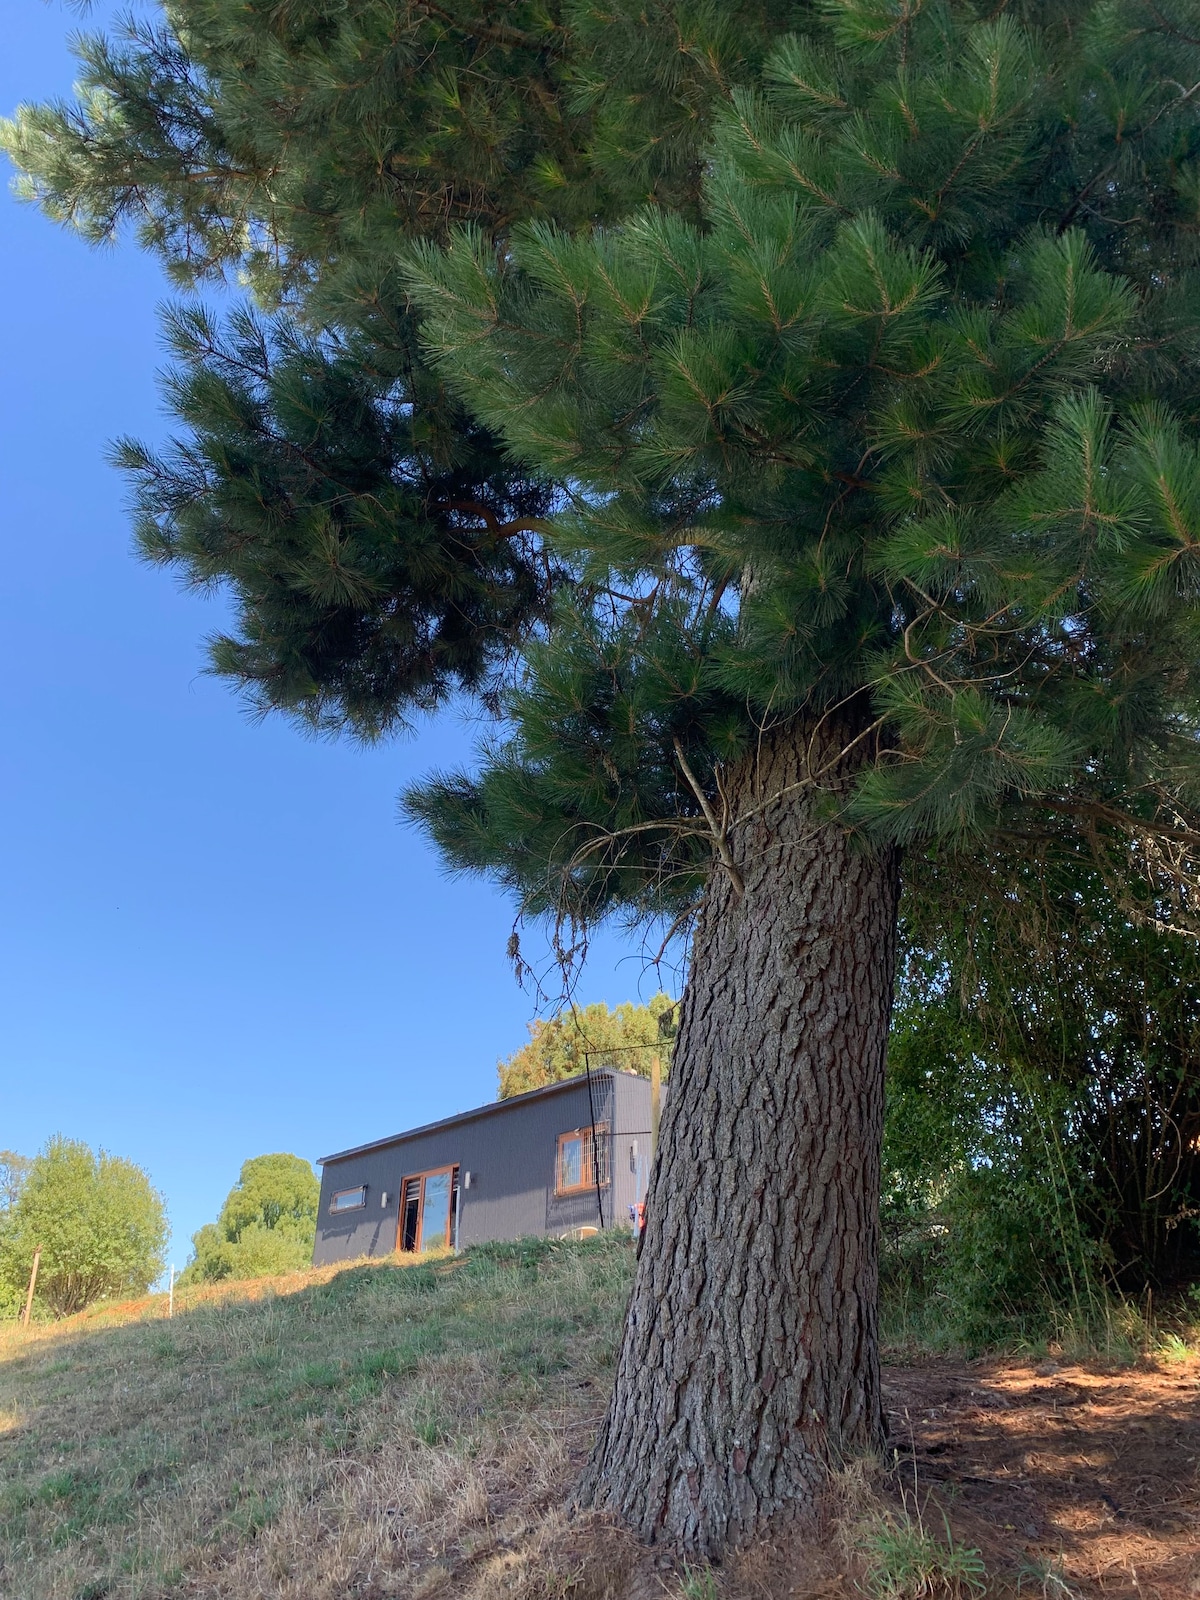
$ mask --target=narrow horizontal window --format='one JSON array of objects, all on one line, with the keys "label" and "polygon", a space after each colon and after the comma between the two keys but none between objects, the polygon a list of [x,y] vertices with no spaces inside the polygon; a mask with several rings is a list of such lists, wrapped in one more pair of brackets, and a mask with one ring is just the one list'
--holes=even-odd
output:
[{"label": "narrow horizontal window", "polygon": [[366,1203],[366,1185],[355,1188],[336,1192],[332,1196],[329,1209],[332,1214],[364,1207]]},{"label": "narrow horizontal window", "polygon": [[591,1126],[562,1134],[558,1138],[556,1169],[556,1192],[561,1195],[607,1186],[609,1181],[607,1125],[597,1125],[595,1141]]}]

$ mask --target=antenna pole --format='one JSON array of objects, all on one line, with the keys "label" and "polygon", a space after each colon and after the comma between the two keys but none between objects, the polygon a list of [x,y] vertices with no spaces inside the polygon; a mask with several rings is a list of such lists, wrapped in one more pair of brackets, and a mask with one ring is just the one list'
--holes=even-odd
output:
[{"label": "antenna pole", "polygon": [[661,1068],[659,1055],[656,1053],[651,1056],[650,1067],[651,1109],[651,1161],[656,1151],[659,1133],[661,1101]]},{"label": "antenna pole", "polygon": [[601,1186],[599,1168],[599,1156],[592,1076],[590,1064],[590,1052],[584,1051],[585,1070],[587,1081],[593,1143],[593,1165],[600,1229],[604,1227]]}]

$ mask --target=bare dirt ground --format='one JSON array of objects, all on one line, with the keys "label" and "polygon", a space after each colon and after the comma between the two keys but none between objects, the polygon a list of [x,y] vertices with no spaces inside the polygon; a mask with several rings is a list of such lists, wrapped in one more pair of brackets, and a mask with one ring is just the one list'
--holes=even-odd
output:
[{"label": "bare dirt ground", "polygon": [[[534,1593],[529,1567],[540,1571],[539,1593],[630,1600],[681,1594],[707,1600],[853,1600],[879,1592],[855,1542],[856,1532],[889,1511],[920,1522],[938,1540],[980,1552],[986,1571],[983,1593],[1037,1600],[1195,1600],[1200,1594],[1200,1359],[1131,1367],[1007,1360],[967,1363],[938,1360],[884,1371],[890,1435],[888,1461],[836,1491],[819,1526],[780,1528],[775,1536],[708,1573],[660,1551],[645,1551],[597,1520],[547,1518],[532,1539],[517,1537],[511,1558],[490,1566],[492,1592]],[[926,1593],[933,1599],[970,1590],[939,1585],[935,1577]]]},{"label": "bare dirt ground", "polygon": [[991,1572],[1040,1588],[1029,1569],[1053,1563],[1079,1594],[1193,1600],[1200,1594],[1200,1360],[1187,1360],[1133,1368],[1004,1361],[894,1368],[886,1374],[892,1449],[899,1453],[894,1472],[946,1511],[956,1539],[979,1547]]}]

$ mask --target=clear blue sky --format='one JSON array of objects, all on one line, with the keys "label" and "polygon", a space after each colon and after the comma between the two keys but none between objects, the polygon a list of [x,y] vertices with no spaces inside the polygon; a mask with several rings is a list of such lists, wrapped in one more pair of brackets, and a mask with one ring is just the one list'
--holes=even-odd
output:
[{"label": "clear blue sky", "polygon": [[[227,689],[201,674],[203,637],[222,622],[221,604],[182,595],[171,578],[132,559],[121,481],[104,460],[106,441],[122,431],[154,440],[166,430],[154,380],[162,360],[155,309],[169,292],[157,266],[128,241],[115,250],[91,250],[0,189],[0,728],[0,1146],[31,1154],[57,1131],[142,1163],[168,1199],[176,1264],[186,1259],[190,1234],[214,1216],[246,1156],[281,1149],[313,1157],[491,1099],[497,1059],[523,1042],[533,1002],[517,988],[504,954],[513,909],[485,883],[446,879],[429,845],[396,821],[396,794],[408,777],[467,753],[471,731],[452,717],[426,727],[416,739],[374,750],[309,742],[284,722],[253,726]],[[0,109],[69,93],[73,63],[65,41],[79,18],[57,2],[5,0]],[[597,942],[578,996],[615,1002],[654,991],[633,946],[611,936]],[[120,7],[103,0],[83,20],[96,30]]]}]

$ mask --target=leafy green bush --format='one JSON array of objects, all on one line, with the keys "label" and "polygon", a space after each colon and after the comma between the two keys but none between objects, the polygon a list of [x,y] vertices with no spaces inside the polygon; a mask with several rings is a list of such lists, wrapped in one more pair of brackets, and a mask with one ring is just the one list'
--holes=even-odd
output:
[{"label": "leafy green bush", "polygon": [[884,1154],[882,1287],[893,1324],[978,1347],[1045,1339],[1065,1327],[1109,1326],[1112,1298],[1153,1289],[1179,1292],[1200,1270],[1200,952],[1190,941],[1138,924],[1097,875],[1071,868],[1022,868],[1013,875],[1007,914],[981,914],[970,902],[930,916],[917,891],[908,897],[907,942],[889,1051],[889,1094]]},{"label": "leafy green bush", "polygon": [[143,1170],[131,1162],[88,1147],[84,1143],[55,1136],[29,1166],[15,1203],[4,1212],[0,1230],[0,1281],[4,1286],[0,1310],[13,1314],[21,1302],[36,1248],[41,1247],[36,1303],[58,1316],[70,1315],[103,1298],[143,1293],[163,1269],[168,1231],[164,1203]]}]

